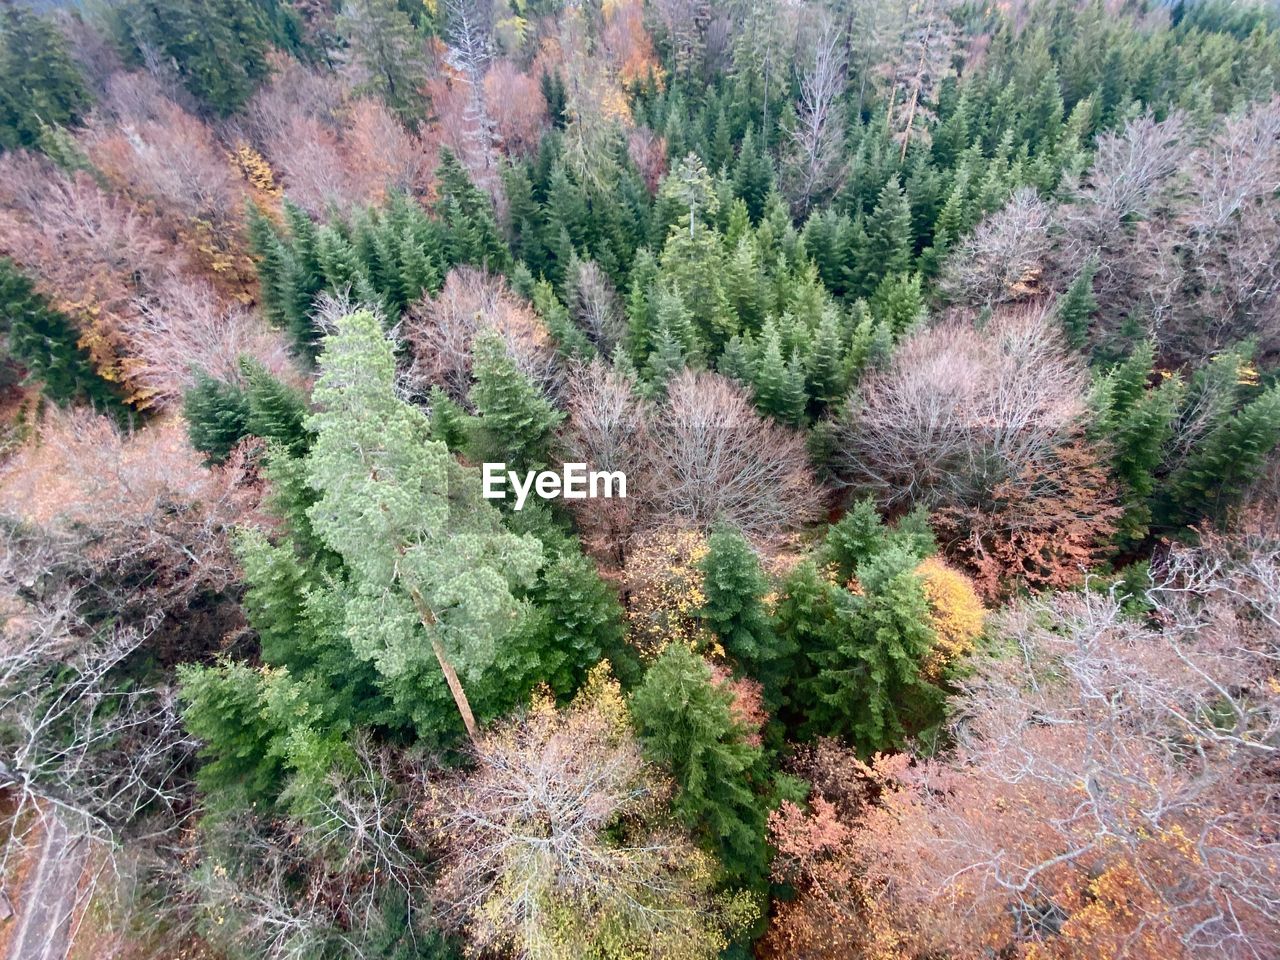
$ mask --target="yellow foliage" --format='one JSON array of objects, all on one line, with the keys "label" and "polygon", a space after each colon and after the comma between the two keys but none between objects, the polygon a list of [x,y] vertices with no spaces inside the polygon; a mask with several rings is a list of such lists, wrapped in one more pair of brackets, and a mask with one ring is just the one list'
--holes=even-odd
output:
[{"label": "yellow foliage", "polygon": [[628,558],[625,571],[629,596],[627,614],[631,630],[631,641],[645,657],[656,657],[672,642],[682,642],[696,649],[704,649],[709,638],[698,622],[697,613],[705,603],[704,578],[700,565],[708,551],[705,535],[698,531],[678,528],[655,531]]},{"label": "yellow foliage", "polygon": [[271,196],[279,196],[282,192],[276,181],[269,163],[259,152],[247,144],[241,142],[230,155],[231,164],[236,173],[258,191]]},{"label": "yellow foliage", "polygon": [[936,637],[935,646],[925,666],[925,676],[936,681],[949,665],[971,652],[977,639],[982,634],[985,609],[971,580],[963,574],[937,557],[928,557],[917,566],[915,573],[921,579],[931,614],[931,625]]}]

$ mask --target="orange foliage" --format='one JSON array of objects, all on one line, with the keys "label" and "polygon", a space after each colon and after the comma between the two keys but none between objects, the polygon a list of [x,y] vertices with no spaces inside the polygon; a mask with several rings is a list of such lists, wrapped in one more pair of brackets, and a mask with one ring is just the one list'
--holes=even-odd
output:
[{"label": "orange foliage", "polygon": [[539,83],[532,77],[522,72],[510,61],[500,60],[489,69],[484,78],[485,101],[492,116],[497,137],[508,156],[525,155],[536,150],[546,125],[547,106]]},{"label": "orange foliage", "polygon": [[652,79],[660,90],[666,75],[655,54],[652,41],[644,25],[644,0],[608,0],[603,7],[604,26],[602,33],[602,41],[618,79],[624,87],[632,88]]},{"label": "orange foliage", "polygon": [[990,492],[989,502],[977,507],[944,507],[933,514],[932,523],[948,553],[974,571],[978,587],[987,599],[1000,598],[1022,587],[1034,590],[1074,587],[1082,582],[1086,573],[1105,557],[1121,511],[1116,501],[1116,491],[1097,449],[1082,438],[1056,448],[1053,461],[1026,468],[1017,476],[1000,482]]}]

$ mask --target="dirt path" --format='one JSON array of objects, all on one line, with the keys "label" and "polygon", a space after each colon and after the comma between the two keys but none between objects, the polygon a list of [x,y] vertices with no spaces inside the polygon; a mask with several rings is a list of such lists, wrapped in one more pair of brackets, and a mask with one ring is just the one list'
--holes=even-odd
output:
[{"label": "dirt path", "polygon": [[82,838],[72,836],[59,818],[50,815],[44,822],[44,834],[36,864],[23,887],[15,896],[16,926],[10,939],[7,960],[65,960],[69,945],[71,920],[75,910],[77,889],[85,861],[86,845]]}]

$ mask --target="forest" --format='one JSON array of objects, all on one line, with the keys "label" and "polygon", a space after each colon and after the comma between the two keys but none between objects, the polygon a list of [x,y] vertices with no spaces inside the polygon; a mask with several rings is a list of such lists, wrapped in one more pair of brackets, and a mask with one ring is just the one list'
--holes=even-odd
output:
[{"label": "forest", "polygon": [[[8,960],[1276,960],[1280,925],[1280,5],[1253,0],[0,0],[0,956]],[[490,498],[481,479],[493,463],[515,478],[574,465],[625,477],[625,496]]]}]

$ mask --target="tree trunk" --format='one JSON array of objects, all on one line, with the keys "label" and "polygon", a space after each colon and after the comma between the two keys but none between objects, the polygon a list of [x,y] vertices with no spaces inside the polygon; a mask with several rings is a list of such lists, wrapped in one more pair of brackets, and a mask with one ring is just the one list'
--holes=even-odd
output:
[{"label": "tree trunk", "polygon": [[414,586],[409,585],[408,589],[421,621],[431,637],[432,648],[460,714],[469,737],[473,743],[478,742],[479,734],[469,702],[455,669],[449,660],[442,645],[435,634],[436,619],[430,608],[423,599],[419,590]]}]

